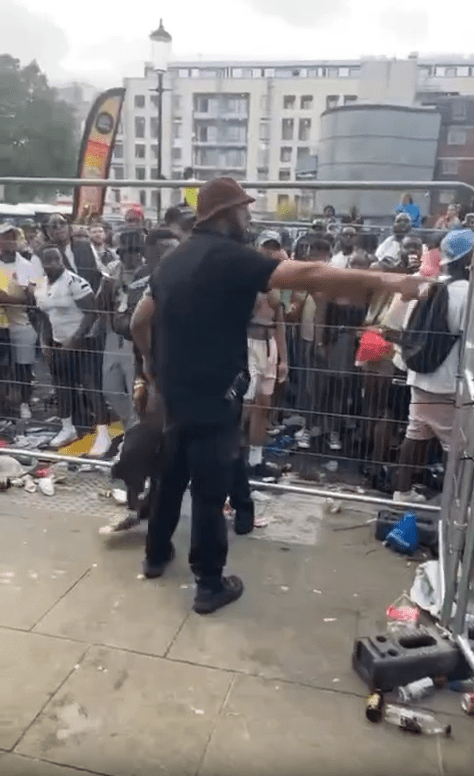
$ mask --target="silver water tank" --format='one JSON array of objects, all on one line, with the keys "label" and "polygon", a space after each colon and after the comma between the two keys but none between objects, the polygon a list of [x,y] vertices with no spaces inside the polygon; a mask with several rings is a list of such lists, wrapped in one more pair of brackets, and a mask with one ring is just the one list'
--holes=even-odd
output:
[{"label": "silver water tank", "polygon": [[[358,103],[326,110],[321,116],[318,179],[330,181],[432,181],[434,176],[441,116],[435,108],[384,104]],[[380,216],[392,214],[401,197],[401,191],[366,191],[360,190],[350,190],[318,192],[317,203],[319,212],[327,204],[332,204],[338,213],[348,212],[354,204],[362,214]],[[420,207],[423,216],[429,209],[429,200],[423,189],[417,191],[406,189]]]}]

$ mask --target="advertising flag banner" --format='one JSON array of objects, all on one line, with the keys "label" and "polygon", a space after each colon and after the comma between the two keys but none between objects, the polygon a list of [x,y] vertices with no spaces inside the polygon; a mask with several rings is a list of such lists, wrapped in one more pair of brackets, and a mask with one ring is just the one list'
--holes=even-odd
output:
[{"label": "advertising flag banner", "polygon": [[[111,160],[125,93],[125,88],[115,88],[106,91],[97,97],[90,111],[85,124],[83,136],[79,154],[77,178],[104,180],[108,178]],[[89,220],[94,216],[98,216],[102,214],[105,197],[105,187],[77,186],[74,192],[73,219]]]}]

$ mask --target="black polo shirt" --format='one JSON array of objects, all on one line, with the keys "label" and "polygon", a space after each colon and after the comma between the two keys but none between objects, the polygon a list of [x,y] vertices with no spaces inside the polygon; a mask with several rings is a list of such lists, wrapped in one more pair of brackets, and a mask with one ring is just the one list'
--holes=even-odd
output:
[{"label": "black polo shirt", "polygon": [[247,367],[247,329],[258,292],[267,292],[270,278],[279,262],[220,234],[203,228],[197,228],[189,239],[164,258],[151,279],[150,288],[157,307],[157,319],[154,326],[154,351],[152,357],[165,403],[172,416],[179,422],[225,423],[232,418],[231,402],[225,397],[239,372]]}]

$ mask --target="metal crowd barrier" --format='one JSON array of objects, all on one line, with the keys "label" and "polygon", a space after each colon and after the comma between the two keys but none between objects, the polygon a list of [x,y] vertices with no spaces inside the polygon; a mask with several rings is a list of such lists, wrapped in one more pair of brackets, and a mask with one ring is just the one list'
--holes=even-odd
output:
[{"label": "metal crowd barrier", "polygon": [[[470,286],[467,323],[462,348],[462,368],[456,400],[456,417],[442,495],[440,531],[440,560],[443,606],[440,623],[452,633],[474,671],[474,630],[467,627],[466,614],[471,593],[474,550],[474,518],[472,512],[472,500],[474,484],[474,422],[473,417],[474,395],[474,315],[473,282]],[[362,189],[403,191],[412,189],[419,190],[459,189],[473,197],[474,186],[458,181],[325,181],[287,182],[251,181],[243,184],[247,189],[310,190]],[[183,181],[87,180],[53,178],[45,179],[0,177],[0,184],[23,184],[59,187],[83,185],[100,187],[181,188]],[[319,496],[335,496],[333,491],[323,487],[306,488],[297,484],[264,484],[263,486],[276,491],[307,493]],[[338,498],[354,502],[360,501],[377,505],[398,505],[388,499],[341,491]],[[46,451],[28,451],[28,454],[44,460],[57,460],[57,455]],[[346,421],[348,413],[341,409],[326,414],[339,422]],[[314,407],[300,409],[296,404],[291,410],[315,413]],[[377,413],[371,417],[366,415],[366,421],[381,420]],[[108,463],[96,462],[100,466],[107,469]],[[292,364],[293,371],[301,368]],[[319,453],[320,460],[324,460],[324,454]],[[289,409],[282,403],[280,409]],[[9,453],[8,447],[0,452]],[[319,378],[324,370],[321,366]],[[418,504],[412,506],[420,510]],[[331,461],[335,456],[331,452]]]}]

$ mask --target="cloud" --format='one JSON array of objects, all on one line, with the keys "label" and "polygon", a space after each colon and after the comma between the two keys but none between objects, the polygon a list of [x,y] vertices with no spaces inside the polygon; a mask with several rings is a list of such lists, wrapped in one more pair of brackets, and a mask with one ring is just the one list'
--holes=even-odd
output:
[{"label": "cloud", "polygon": [[246,0],[252,9],[262,14],[278,18],[295,27],[313,27],[317,30],[320,25],[325,25],[343,16],[350,6],[347,0],[305,0]]},{"label": "cloud", "polygon": [[394,38],[401,41],[408,47],[424,43],[428,36],[429,26],[429,14],[425,11],[421,9],[401,9],[395,6],[384,11],[380,15],[380,26]]},{"label": "cloud", "polygon": [[62,74],[61,63],[67,55],[69,50],[69,42],[65,31],[56,25],[52,18],[40,12],[31,11],[21,4],[12,0],[2,0],[2,12],[0,26],[0,53],[9,54],[21,60],[23,66],[36,59],[39,65],[49,78],[56,78]]}]

